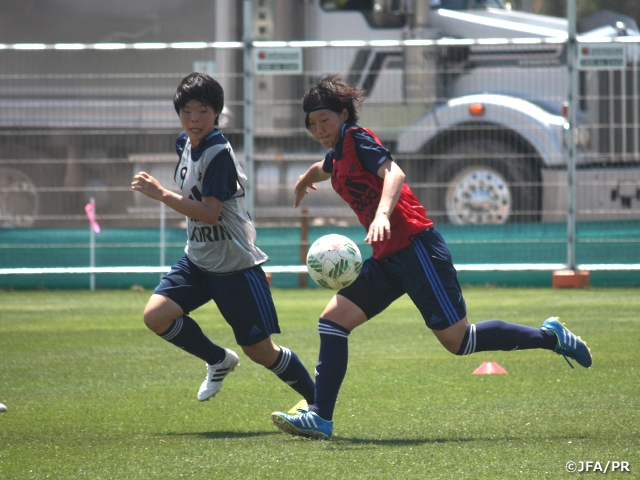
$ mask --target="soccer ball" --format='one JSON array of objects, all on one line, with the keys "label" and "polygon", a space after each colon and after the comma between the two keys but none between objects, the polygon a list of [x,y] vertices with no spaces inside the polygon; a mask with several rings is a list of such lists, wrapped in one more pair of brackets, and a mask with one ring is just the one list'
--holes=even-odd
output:
[{"label": "soccer ball", "polygon": [[315,283],[324,288],[337,290],[348,286],[357,278],[362,266],[362,257],[357,245],[347,237],[336,234],[330,234],[320,238],[312,244],[308,252],[306,260],[308,272]]}]

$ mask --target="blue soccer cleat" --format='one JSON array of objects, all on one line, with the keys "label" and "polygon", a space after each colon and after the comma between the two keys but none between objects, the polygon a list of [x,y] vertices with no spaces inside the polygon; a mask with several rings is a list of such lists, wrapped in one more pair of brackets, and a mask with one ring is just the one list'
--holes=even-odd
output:
[{"label": "blue soccer cleat", "polygon": [[287,434],[320,440],[328,440],[331,438],[333,429],[333,422],[324,420],[314,412],[309,412],[302,409],[298,409],[298,413],[293,415],[280,412],[274,412],[271,416],[274,425]]},{"label": "blue soccer cleat", "polygon": [[580,337],[575,335],[567,329],[564,325],[560,323],[557,317],[552,317],[544,320],[541,329],[553,331],[557,337],[558,341],[554,351],[558,354],[563,356],[573,370],[573,365],[569,362],[568,357],[573,359],[582,366],[586,368],[590,368],[592,364],[592,357],[589,349],[585,342]]}]

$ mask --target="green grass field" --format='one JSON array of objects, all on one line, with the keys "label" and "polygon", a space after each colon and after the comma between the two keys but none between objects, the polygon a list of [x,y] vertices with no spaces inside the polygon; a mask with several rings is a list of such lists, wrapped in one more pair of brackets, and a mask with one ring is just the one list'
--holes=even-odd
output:
[{"label": "green grass field", "polygon": [[[195,396],[206,372],[203,363],[156,337],[144,327],[140,316],[151,291],[0,291],[0,400],[9,410],[0,414],[0,478],[5,479],[210,479],[292,479],[501,478],[554,479],[571,476],[564,468],[571,461],[629,461],[631,473],[610,472],[609,477],[632,478],[640,473],[640,289],[594,289],[572,290],[473,288],[464,289],[471,322],[497,318],[538,327],[547,316],[557,316],[588,343],[594,355],[593,368],[571,370],[561,357],[549,351],[490,352],[460,358],[446,352],[427,329],[414,307],[405,297],[350,336],[350,365],[335,414],[334,439],[325,443],[282,435],[270,422],[271,411],[291,408],[300,398],[270,372],[250,362],[237,347],[242,364],[226,380],[220,394],[212,401],[199,403]],[[274,290],[283,334],[273,338],[296,352],[312,372],[318,352],[317,317],[332,293],[318,290]],[[211,339],[224,346],[235,347],[231,331],[212,304],[193,313]],[[484,361],[495,361],[507,370],[509,375],[472,375],[473,370]]]}]

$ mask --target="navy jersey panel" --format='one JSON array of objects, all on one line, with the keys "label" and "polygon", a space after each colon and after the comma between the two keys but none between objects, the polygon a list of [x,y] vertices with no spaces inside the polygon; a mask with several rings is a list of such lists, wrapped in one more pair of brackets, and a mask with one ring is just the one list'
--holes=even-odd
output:
[{"label": "navy jersey panel", "polygon": [[179,158],[181,157],[184,151],[188,137],[187,133],[186,132],[182,132],[177,138],[175,144],[176,152]]},{"label": "navy jersey panel", "polygon": [[186,314],[211,300],[215,302],[226,322],[232,327],[236,341],[240,346],[250,346],[280,332],[277,315],[266,276],[260,266],[229,274],[218,275],[207,272],[197,267],[188,258],[183,257],[173,266],[171,270],[161,281],[153,293],[165,296],[176,302]]},{"label": "navy jersey panel", "polygon": [[353,138],[355,148],[357,156],[364,168],[376,176],[380,167],[387,159],[392,159],[390,151],[382,145],[376,142],[374,138],[367,131],[356,129],[350,131]]},{"label": "navy jersey panel", "polygon": [[327,173],[331,173],[332,169],[333,161],[333,157],[334,153],[332,149],[326,153],[324,161],[322,167],[323,171]]},{"label": "navy jersey panel", "polygon": [[233,160],[228,150],[225,149],[218,154],[208,167],[205,173],[203,184],[202,197],[212,196],[223,202],[231,198],[236,194],[238,186],[238,177],[236,168]]},{"label": "navy jersey panel", "polygon": [[387,158],[392,159],[390,151],[385,147],[377,142],[369,132],[361,129],[355,125],[351,125],[343,124],[341,132],[341,138],[336,146],[335,150],[330,150],[326,155],[323,164],[323,170],[327,173],[332,173],[332,159],[341,160],[343,156],[344,137],[346,133],[351,134],[357,157],[365,170],[376,175],[380,167]]},{"label": "navy jersey panel", "polygon": [[227,139],[223,136],[219,130],[216,129],[208,135],[199,145],[191,150],[191,160],[197,162],[201,157],[204,152],[209,148],[214,145],[223,144],[227,144]]},{"label": "navy jersey panel", "polygon": [[370,258],[364,262],[360,275],[353,284],[337,292],[359,306],[369,319],[381,312],[403,294],[407,293],[413,302],[420,311],[427,326],[435,330],[442,330],[454,324],[466,316],[466,305],[448,247],[442,237],[433,227],[415,236],[413,244],[381,260]]}]

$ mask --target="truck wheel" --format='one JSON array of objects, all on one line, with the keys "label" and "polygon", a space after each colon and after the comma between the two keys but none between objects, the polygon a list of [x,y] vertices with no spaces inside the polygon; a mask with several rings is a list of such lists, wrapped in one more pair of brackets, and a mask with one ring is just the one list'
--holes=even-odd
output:
[{"label": "truck wheel", "polygon": [[0,168],[0,227],[8,228],[19,227],[31,227],[35,222],[39,207],[38,194],[32,181],[23,173],[17,169]]},{"label": "truck wheel", "polygon": [[491,140],[475,140],[477,141],[459,143],[448,149],[445,153],[443,162],[437,165],[433,176],[442,187],[434,200],[437,209],[445,214],[448,221],[453,224],[503,224],[509,221],[538,221],[540,217],[540,195],[539,174],[536,161],[532,156],[518,151],[509,144]]},{"label": "truck wheel", "polygon": [[463,168],[448,183],[445,196],[445,209],[449,221],[453,224],[501,224],[506,222],[510,215],[512,207],[511,193],[506,180],[499,171],[480,165]]}]

